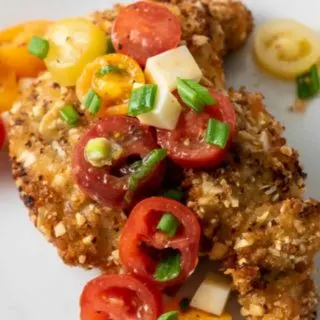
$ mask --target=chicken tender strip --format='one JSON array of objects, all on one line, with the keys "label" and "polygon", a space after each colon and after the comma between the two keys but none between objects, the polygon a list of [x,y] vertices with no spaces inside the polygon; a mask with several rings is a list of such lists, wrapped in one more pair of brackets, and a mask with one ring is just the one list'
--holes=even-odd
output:
[{"label": "chicken tender strip", "polygon": [[[240,292],[239,302],[243,305],[243,313],[248,319],[261,320],[279,319],[283,320],[302,319],[313,319],[317,304],[317,297],[309,270],[312,266],[314,256],[320,248],[320,226],[318,222],[320,214],[320,203],[314,200],[303,201],[301,198],[304,190],[304,174],[299,164],[297,152],[286,144],[281,126],[265,109],[262,95],[248,93],[243,90],[238,93],[231,89],[230,95],[236,105],[238,131],[229,155],[222,167],[207,172],[188,170],[186,174],[185,187],[189,189],[188,206],[196,212],[202,220],[205,236],[213,241],[209,255],[214,260],[222,260],[225,272],[232,275],[235,288]],[[257,307],[254,303],[255,297],[261,302]],[[306,295],[304,300],[299,296],[302,292]],[[273,276],[272,281],[267,279]]]},{"label": "chicken tender strip", "polygon": [[[37,228],[44,234],[46,238],[56,246],[64,262],[70,265],[78,265],[86,268],[97,267],[112,272],[119,269],[117,243],[121,229],[126,220],[125,214],[121,211],[102,206],[89,198],[78,188],[71,174],[71,157],[74,148],[79,138],[97,118],[91,116],[85,113],[83,108],[77,99],[73,88],[62,87],[53,81],[49,73],[44,74],[28,83],[22,90],[21,97],[12,110],[10,117],[9,137],[10,141],[10,155],[13,165],[13,174],[22,199],[29,210],[31,219]],[[213,39],[222,43],[218,46],[224,46],[225,38],[223,30],[218,21],[212,18],[201,4],[192,3],[191,7],[186,7],[181,14],[179,5],[170,4],[170,9],[180,15],[184,34],[183,42],[189,45],[197,60],[206,71],[206,77],[201,81],[220,87],[224,86],[224,76],[221,59],[213,43]],[[90,15],[90,19],[108,33],[120,7],[119,4],[112,9]],[[69,126],[59,118],[59,108],[68,103],[72,103],[81,115],[79,125],[75,128]],[[192,31],[195,15],[201,16],[198,32],[192,39],[186,38],[188,33]],[[214,36],[208,35],[207,25],[212,25],[217,31]],[[186,21],[193,21],[191,27]]]}]

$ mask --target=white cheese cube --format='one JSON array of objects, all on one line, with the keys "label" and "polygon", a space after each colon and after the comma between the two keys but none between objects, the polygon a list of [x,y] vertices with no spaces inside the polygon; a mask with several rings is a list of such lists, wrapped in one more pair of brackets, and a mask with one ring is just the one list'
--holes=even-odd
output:
[{"label": "white cheese cube", "polygon": [[231,283],[224,277],[217,274],[210,273],[206,277],[201,284],[197,290],[191,302],[191,306],[206,312],[220,316],[223,312],[229,296],[231,289]]},{"label": "white cheese cube", "polygon": [[[141,123],[147,125],[169,130],[173,130],[176,126],[182,109],[180,104],[173,94],[165,87],[158,86],[154,109],[147,113],[141,114],[137,116]],[[142,84],[135,83],[133,89],[139,88]]]},{"label": "white cheese cube", "polygon": [[200,81],[202,74],[200,69],[192,55],[186,46],[180,46],[180,47],[173,49],[152,57],[147,60],[145,71],[145,74],[149,82],[155,83],[160,86],[167,87],[171,92],[176,89],[177,85],[177,78],[179,77],[185,79],[191,79],[196,81]]}]

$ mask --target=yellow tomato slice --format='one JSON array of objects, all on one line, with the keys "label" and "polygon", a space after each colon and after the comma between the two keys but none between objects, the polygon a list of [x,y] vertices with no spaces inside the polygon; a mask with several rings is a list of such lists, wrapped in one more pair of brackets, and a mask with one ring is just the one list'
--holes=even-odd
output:
[{"label": "yellow tomato slice", "polygon": [[1,64],[0,65],[0,114],[10,109],[12,105],[16,99],[18,95],[18,86],[16,77],[15,73],[11,70],[7,69],[7,67]]},{"label": "yellow tomato slice", "polygon": [[166,312],[171,311],[175,311],[173,310],[179,311],[179,315],[178,319],[181,320],[232,320],[232,318],[230,314],[226,313],[224,313],[220,316],[213,315],[194,308],[189,308],[184,312],[181,311],[179,303],[179,300],[175,299],[169,302],[165,308]]},{"label": "yellow tomato slice", "polygon": [[[86,66],[77,83],[76,92],[80,101],[82,101],[87,92],[91,88],[102,98],[105,106],[109,106],[120,105],[126,103],[130,96],[134,82],[145,83],[145,79],[144,74],[138,63],[128,56],[121,54],[109,54],[98,58]],[[109,66],[117,69],[117,71],[106,72],[103,76],[100,71]]]},{"label": "yellow tomato slice", "polygon": [[308,70],[312,65],[316,63],[320,56],[320,39],[313,31],[313,30],[303,24],[291,19],[276,19],[268,22],[257,29],[254,40],[254,52],[258,63],[268,71],[280,77],[285,78],[292,79]]},{"label": "yellow tomato slice", "polygon": [[104,54],[106,51],[107,38],[104,32],[98,27],[88,20],[81,18],[69,18],[57,22],[49,29],[46,35],[50,45],[49,53],[45,60],[48,69],[51,73],[54,80],[60,84],[66,86],[71,86],[75,85],[82,71],[86,65],[97,57]]},{"label": "yellow tomato slice", "polygon": [[52,22],[45,20],[34,20],[10,27],[0,32],[0,59],[6,67],[14,71],[18,77],[34,77],[41,71],[45,69],[45,65],[43,61],[36,57],[28,53],[27,46],[29,41],[34,35],[43,36]]}]

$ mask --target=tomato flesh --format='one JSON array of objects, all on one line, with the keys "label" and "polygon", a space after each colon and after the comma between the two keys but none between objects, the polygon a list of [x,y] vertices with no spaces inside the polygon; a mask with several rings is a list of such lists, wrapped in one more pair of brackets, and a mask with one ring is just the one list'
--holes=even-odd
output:
[{"label": "tomato flesh", "polygon": [[[76,181],[79,186],[87,195],[105,205],[116,208],[126,208],[131,205],[125,201],[125,197],[127,190],[128,179],[130,174],[128,167],[130,159],[143,159],[151,150],[158,148],[151,128],[141,125],[137,119],[121,116],[112,116],[105,118],[97,123],[83,135],[75,149],[73,157],[73,174]],[[116,143],[123,149],[119,159],[111,164],[101,167],[94,167],[84,158],[84,150],[86,145],[91,138],[104,137]],[[150,192],[158,188],[161,183],[164,173],[164,164],[160,163],[155,170],[140,183],[134,195],[135,198],[139,198],[142,194]]]},{"label": "tomato flesh", "polygon": [[89,282],[85,287],[82,293],[80,301],[81,309],[81,320],[156,320],[162,312],[162,301],[161,294],[148,282],[135,277],[131,275],[102,275]]},{"label": "tomato flesh", "polygon": [[140,65],[144,66],[148,58],[177,47],[181,40],[181,24],[178,17],[173,14],[170,10],[163,6],[153,3],[140,1],[127,6],[121,10],[113,25],[112,32],[112,41],[116,51],[129,55],[137,61]]},{"label": "tomato flesh", "polygon": [[6,131],[5,126],[2,119],[0,117],[0,152],[1,150],[4,146],[6,138]]},{"label": "tomato flesh", "polygon": [[[167,149],[169,157],[177,164],[185,168],[213,167],[219,164],[224,160],[233,137],[234,137],[236,128],[236,116],[233,104],[230,102],[229,98],[221,93],[211,90],[210,92],[217,102],[215,105],[207,106],[202,113],[197,113],[187,107],[182,113],[175,129],[171,131],[162,129],[157,129],[157,136],[158,142],[162,147]],[[205,137],[208,121],[211,118],[230,124],[230,132],[229,141],[226,148],[222,149],[217,146],[206,144]]]},{"label": "tomato flesh", "polygon": [[[200,226],[195,214],[182,204],[174,200],[161,197],[151,197],[140,202],[134,207],[122,232],[120,239],[119,247],[120,259],[125,269],[130,272],[154,282],[160,288],[177,285],[187,278],[193,271],[197,265],[200,236]],[[179,252],[181,256],[181,261],[180,265],[181,269],[179,276],[171,280],[163,282],[156,281],[153,276],[157,265],[160,261],[154,256],[145,250],[144,247],[151,249],[161,251],[171,249]],[[157,226],[164,212],[169,212],[179,220],[180,226],[176,234],[171,238],[161,231],[157,230]]]}]

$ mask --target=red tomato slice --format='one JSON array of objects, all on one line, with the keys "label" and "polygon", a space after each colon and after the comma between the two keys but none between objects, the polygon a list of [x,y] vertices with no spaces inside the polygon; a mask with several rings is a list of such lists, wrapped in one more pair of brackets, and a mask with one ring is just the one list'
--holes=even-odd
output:
[{"label": "red tomato slice", "polygon": [[89,282],[85,287],[82,293],[80,301],[81,309],[81,320],[156,320],[162,312],[162,298],[160,293],[149,283],[130,275],[102,275]]},{"label": "red tomato slice", "polygon": [[[130,173],[129,166],[131,161],[142,159],[151,151],[157,147],[153,132],[151,128],[146,126],[142,126],[137,119],[121,116],[111,116],[103,119],[98,122],[82,136],[74,151],[73,160],[73,174],[76,181],[80,188],[89,196],[95,200],[105,205],[116,208],[125,208],[130,205],[124,199],[127,189],[128,180]],[[84,157],[84,150],[87,143],[91,138],[104,137],[110,139],[122,147],[122,153],[120,157],[116,162],[109,166],[97,167],[92,166]],[[141,182],[134,195],[135,199],[139,198],[145,192],[150,192],[155,190],[161,184],[164,173],[164,164],[160,163],[154,171]]]},{"label": "red tomato slice", "polygon": [[[207,106],[202,113],[197,113],[186,107],[182,113],[175,129],[171,131],[162,129],[157,129],[157,136],[158,142],[162,147],[167,149],[169,157],[177,164],[185,168],[213,167],[219,164],[224,160],[233,137],[234,137],[236,128],[236,114],[233,105],[227,96],[221,93],[211,90],[212,96],[217,100],[217,104],[211,106]],[[229,124],[230,126],[230,133],[229,142],[226,148],[222,149],[216,146],[205,143],[205,135],[209,118],[213,118]]]},{"label": "red tomato slice", "polygon": [[[161,197],[153,197],[144,200],[137,204],[132,211],[124,228],[120,237],[119,248],[120,259],[125,269],[130,272],[154,282],[161,288],[172,286],[180,283],[188,277],[194,270],[198,262],[198,255],[200,236],[200,226],[198,221],[196,215],[185,206],[177,201]],[[165,282],[156,281],[153,276],[157,265],[160,261],[161,252],[170,248],[180,252],[180,262],[181,271],[178,277]],[[164,212],[169,212],[179,220],[180,224],[178,231],[172,238],[161,231],[157,230],[157,226]],[[155,249],[160,255],[155,254]]]},{"label": "red tomato slice", "polygon": [[4,146],[6,138],[6,131],[4,123],[2,119],[0,117],[0,151]]},{"label": "red tomato slice", "polygon": [[122,9],[114,22],[111,35],[114,46],[116,51],[123,53],[135,59],[140,65],[144,66],[148,58],[174,48],[178,46],[181,40],[181,24],[179,18],[173,14],[170,10],[163,6],[153,3],[141,1],[130,5]]}]

